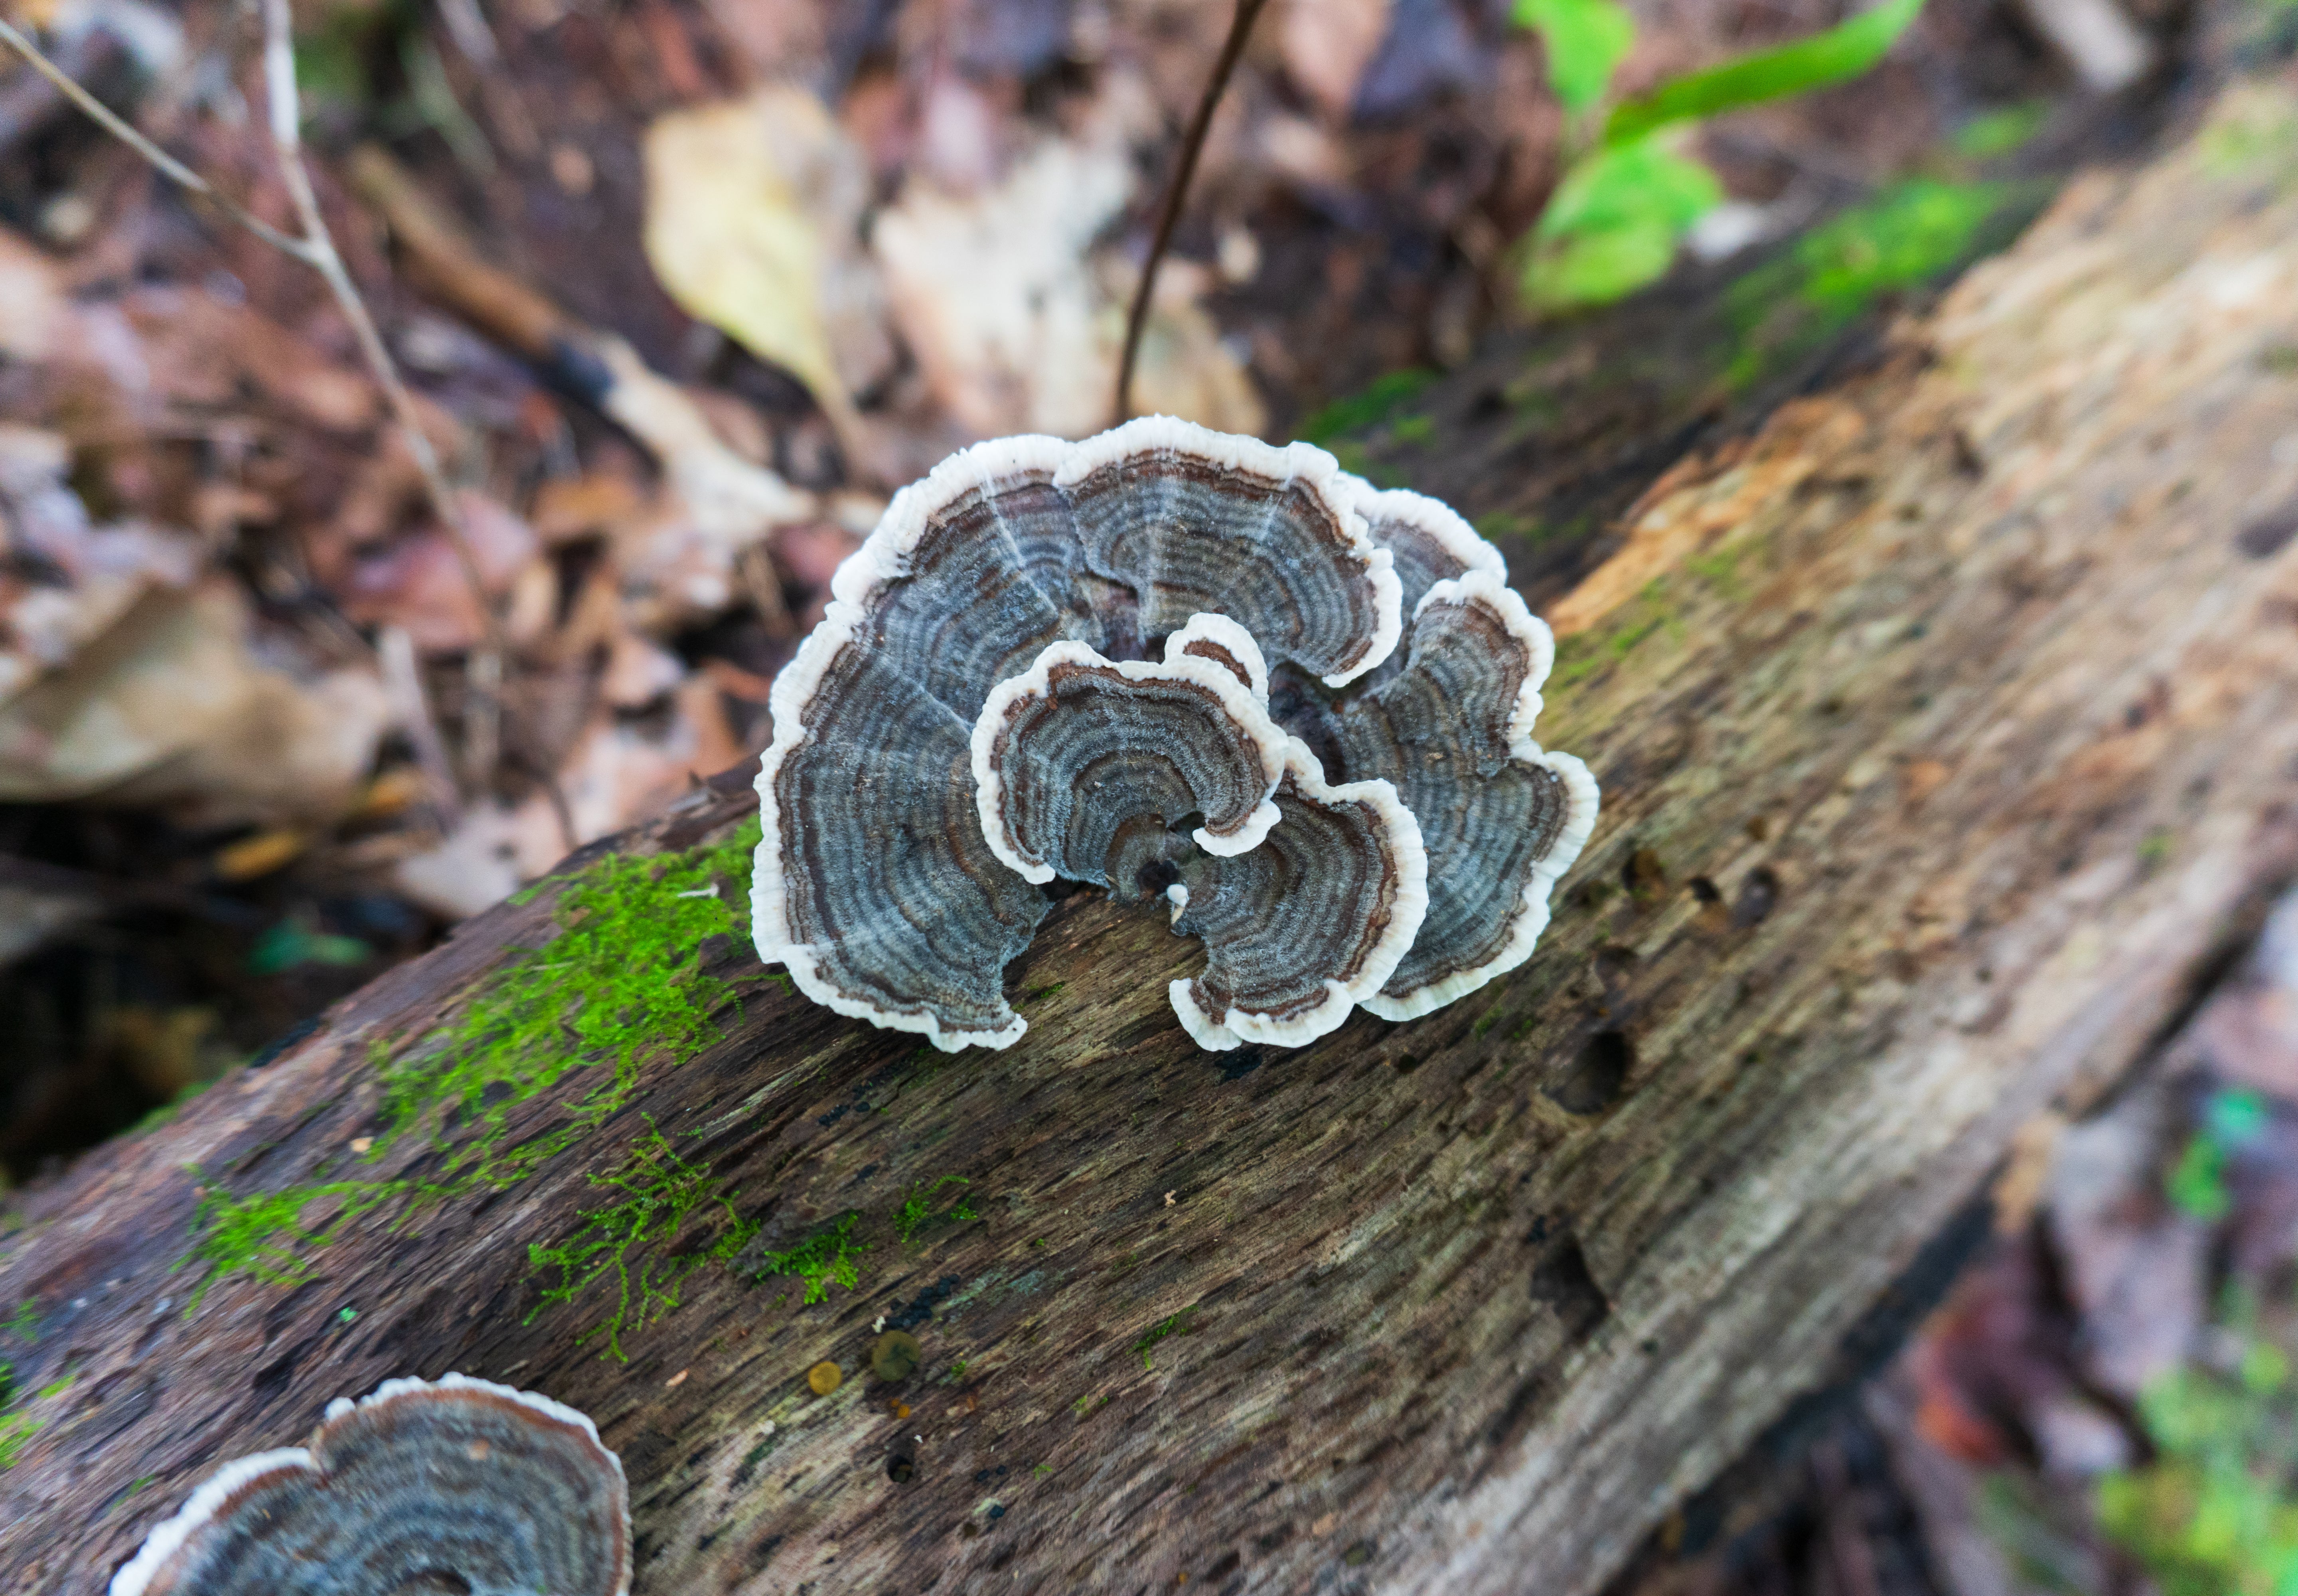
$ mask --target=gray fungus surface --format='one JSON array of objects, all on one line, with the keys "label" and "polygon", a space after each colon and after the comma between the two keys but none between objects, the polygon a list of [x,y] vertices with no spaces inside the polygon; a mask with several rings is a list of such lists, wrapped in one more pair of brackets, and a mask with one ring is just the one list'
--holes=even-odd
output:
[{"label": "gray fungus surface", "polygon": [[764,823],[752,891],[757,951],[817,1003],[949,1048],[1010,1046],[1027,1028],[1004,997],[1004,971],[1044,919],[1054,880],[1089,882],[1122,902],[1162,898],[1178,931],[1203,941],[1205,968],[1170,989],[1175,1012],[1201,1046],[1300,1045],[1334,1030],[1356,1007],[1405,1020],[1451,1002],[1528,958],[1547,918],[1550,891],[1593,829],[1599,795],[1583,765],[1531,739],[1553,643],[1507,583],[1500,555],[1447,507],[1415,493],[1375,491],[1311,445],[1277,447],[1153,417],[1077,443],[1035,436],[996,440],[955,454],[896,497],[876,531],[837,573],[827,613],[773,686],[773,735],[758,779]]}]

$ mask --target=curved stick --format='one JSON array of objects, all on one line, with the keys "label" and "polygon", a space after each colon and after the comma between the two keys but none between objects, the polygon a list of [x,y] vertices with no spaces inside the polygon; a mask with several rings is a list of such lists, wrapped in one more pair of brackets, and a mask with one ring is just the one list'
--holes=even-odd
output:
[{"label": "curved stick", "polygon": [[1157,274],[1176,226],[1182,203],[1208,133],[1211,117],[1266,0],[1239,0],[1231,28],[1185,136],[1178,162],[1164,194],[1153,239],[1129,310],[1126,337],[1116,385],[1112,425],[1121,424],[1131,418],[1130,392],[1132,376]]}]

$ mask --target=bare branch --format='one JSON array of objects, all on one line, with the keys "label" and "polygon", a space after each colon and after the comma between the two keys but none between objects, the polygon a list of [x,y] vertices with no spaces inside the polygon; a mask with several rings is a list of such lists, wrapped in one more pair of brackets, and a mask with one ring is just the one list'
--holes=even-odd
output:
[{"label": "bare branch", "polygon": [[316,252],[304,241],[293,238],[264,222],[157,145],[100,101],[44,54],[26,35],[0,17],[0,42],[5,42],[87,116],[131,148],[169,180],[213,203],[231,219],[258,237],[297,259],[316,266]]},{"label": "bare branch", "polygon": [[1232,26],[1183,141],[1178,164],[1164,194],[1153,238],[1131,304],[1115,393],[1113,422],[1120,425],[1130,418],[1132,377],[1160,266],[1168,249],[1213,114],[1266,0],[1238,0]]},{"label": "bare branch", "polygon": [[499,747],[500,682],[508,645],[500,617],[490,601],[465,522],[413,401],[332,239],[303,158],[300,135],[300,103],[294,74],[291,11],[287,0],[264,0],[264,67],[271,136],[280,171],[303,232],[308,260],[321,273],[353,332],[363,356],[387,398],[486,627],[485,643],[470,662],[471,704],[466,729],[467,761],[475,784],[484,785]]}]

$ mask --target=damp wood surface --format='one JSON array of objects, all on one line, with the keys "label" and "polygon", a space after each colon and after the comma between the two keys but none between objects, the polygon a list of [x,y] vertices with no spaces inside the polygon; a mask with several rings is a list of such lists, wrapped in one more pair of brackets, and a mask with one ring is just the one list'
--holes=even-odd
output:
[{"label": "damp wood surface", "polygon": [[[608,988],[522,1069],[442,1104],[386,1097],[495,991],[550,971],[552,941],[604,923],[606,856],[684,855],[739,839],[756,806],[739,770],[352,997],[278,1054],[12,1200],[0,1274],[10,1467],[0,1472],[0,1589],[93,1593],[206,1472],[230,1457],[300,1441],[330,1398],[451,1369],[541,1392],[591,1413],[631,1476],[641,1592],[1594,1592],[1654,1523],[1842,1364],[1923,1248],[1985,1186],[2022,1121],[2054,1103],[2079,1112],[2178,1014],[2298,854],[2298,134],[2286,92],[2238,87],[2150,162],[2079,177],[2009,253],[1979,266],[1870,371],[1781,408],[1753,437],[1677,466],[1625,520],[1616,553],[1550,610],[1570,622],[1537,735],[1589,760],[1605,814],[1531,963],[1433,1017],[1394,1027],[1363,1013],[1308,1049],[1201,1053],[1168,1008],[1164,986],[1198,959],[1158,914],[1067,897],[1011,975],[1029,1032],[1010,1051],[943,1055],[805,1003],[724,933],[705,939],[681,989],[708,1008],[698,1041],[616,1050]],[[298,1188],[325,1192],[229,1251],[217,1220]],[[652,888],[669,904],[740,905],[743,872]],[[915,1336],[917,1368],[890,1381],[871,1368],[880,1323]]]}]

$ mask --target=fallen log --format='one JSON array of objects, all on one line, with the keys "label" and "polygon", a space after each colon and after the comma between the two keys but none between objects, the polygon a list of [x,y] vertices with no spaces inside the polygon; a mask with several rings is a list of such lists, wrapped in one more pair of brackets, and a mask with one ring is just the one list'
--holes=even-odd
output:
[{"label": "fallen log", "polygon": [[[2233,90],[2198,133],[2143,168],[2079,178],[2009,254],[1977,268],[1876,366],[1670,472],[1637,507],[1613,556],[1550,610],[1566,633],[1539,734],[1598,772],[1605,815],[1533,961],[1466,1000],[1406,1026],[1362,1015],[1304,1050],[1200,1053],[1165,1005],[1194,946],[1087,893],[1063,901],[1011,976],[1029,1033],[1010,1051],[944,1055],[809,1005],[756,965],[741,934],[748,773],[734,771],[338,1006],[315,1031],[11,1203],[0,1285],[11,1393],[0,1435],[0,1586],[91,1593],[221,1460],[301,1439],[329,1398],[452,1369],[545,1393],[592,1414],[631,1477],[641,1592],[1021,1591],[1592,1592],[1660,1517],[1814,1385],[2039,1109],[2087,1104],[2179,1013],[2244,920],[2298,864],[2298,203],[2285,95]],[[921,1365],[872,1353],[888,1329],[916,1336]]]}]

